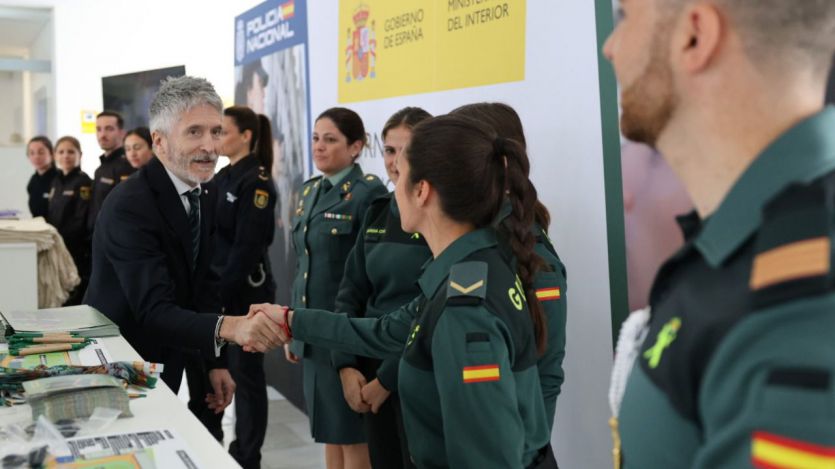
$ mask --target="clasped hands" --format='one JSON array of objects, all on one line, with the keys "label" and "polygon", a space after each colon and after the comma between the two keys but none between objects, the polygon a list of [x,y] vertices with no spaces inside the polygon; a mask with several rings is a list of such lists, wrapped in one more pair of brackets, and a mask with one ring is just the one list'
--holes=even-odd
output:
[{"label": "clasped hands", "polygon": [[292,338],[289,325],[293,313],[287,307],[265,303],[261,304],[251,305],[248,314],[244,316],[225,316],[220,331],[220,336],[227,341],[240,345],[246,352],[259,352],[264,353],[289,343]]}]

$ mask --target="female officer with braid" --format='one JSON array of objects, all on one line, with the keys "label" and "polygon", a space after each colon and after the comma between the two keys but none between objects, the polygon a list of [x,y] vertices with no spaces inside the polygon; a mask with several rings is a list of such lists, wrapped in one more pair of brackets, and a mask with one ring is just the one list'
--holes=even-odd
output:
[{"label": "female officer with braid", "polygon": [[[399,389],[411,454],[418,467],[523,468],[538,465],[539,449],[545,447],[549,436],[536,359],[548,347],[544,313],[534,291],[534,278],[543,261],[534,251],[536,240],[532,230],[536,192],[527,177],[528,168],[522,145],[499,137],[491,127],[461,116],[445,116],[422,122],[415,128],[410,146],[398,163],[399,180],[395,192],[404,231],[422,233],[434,256],[419,279],[420,296],[401,309],[377,319],[353,318],[313,309],[290,310],[274,305],[252,305],[249,314],[267,314],[291,336],[333,349],[382,358],[400,354]],[[501,212],[506,196],[512,205],[506,246],[502,246],[492,225]],[[506,248],[511,249],[516,261],[507,259]]]},{"label": "female officer with braid", "polygon": [[[540,379],[548,421],[553,427],[557,400],[564,378],[562,364],[565,354],[567,312],[566,303],[567,280],[565,267],[559,257],[547,233],[550,222],[550,215],[547,209],[541,202],[537,201],[535,207],[535,222],[532,230],[537,239],[536,252],[545,262],[545,266],[535,277],[534,281],[537,297],[542,304],[547,319],[548,331],[548,348],[538,359]],[[514,140],[526,148],[526,141],[521,120],[515,110],[507,104],[482,102],[461,106],[450,113],[470,117],[492,126],[502,137]],[[547,455],[548,464],[542,467],[556,468],[557,464],[550,445],[543,450]],[[506,209],[500,216],[499,228],[504,227],[511,208],[506,204]]]}]

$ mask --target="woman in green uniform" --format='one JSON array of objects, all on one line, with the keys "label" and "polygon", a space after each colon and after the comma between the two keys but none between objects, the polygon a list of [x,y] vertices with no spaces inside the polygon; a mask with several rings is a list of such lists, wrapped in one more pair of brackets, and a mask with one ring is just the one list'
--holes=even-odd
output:
[{"label": "woman in green uniform", "polygon": [[[417,467],[496,468],[523,468],[538,464],[539,450],[546,445],[549,436],[536,359],[548,347],[544,313],[534,291],[534,277],[543,263],[533,250],[536,242],[532,230],[536,192],[527,177],[527,158],[521,145],[498,136],[489,126],[461,116],[442,116],[417,125],[410,145],[397,165],[399,180],[395,192],[404,231],[422,233],[433,254],[418,282],[422,295],[397,311],[378,318],[350,318],[315,309],[289,310],[272,305],[253,305],[251,315],[261,311],[285,326],[285,332],[309,342],[362,355],[385,357],[402,354],[399,369],[399,389],[410,450]],[[514,207],[507,223],[511,230],[507,241],[516,261],[511,263],[492,225],[501,212],[505,196]]]},{"label": "woman in green uniform", "polygon": [[[546,232],[550,224],[550,215],[547,209],[541,202],[537,201],[535,207],[535,221],[532,230],[537,239],[535,251],[545,262],[545,267],[534,277],[534,285],[538,299],[544,308],[548,327],[548,348],[538,359],[539,375],[549,424],[553,426],[557,399],[564,381],[564,372],[562,365],[565,354],[566,328],[567,313],[566,306],[566,293],[567,287],[566,270]],[[467,116],[490,125],[503,137],[514,140],[526,148],[526,141],[521,120],[513,108],[503,103],[489,103],[485,102],[466,105],[453,110],[452,113]],[[549,463],[548,467],[557,467],[553,451],[550,446],[543,450]],[[499,218],[506,221],[510,213],[508,206]]]},{"label": "woman in green uniform", "polygon": [[[344,274],[335,303],[335,311],[347,313],[351,317],[377,317],[397,309],[419,295],[420,291],[415,282],[419,278],[422,266],[431,258],[431,252],[423,237],[410,234],[402,230],[398,207],[391,192],[374,200],[364,219],[355,245],[348,257]],[[333,351],[333,366],[339,370],[346,401],[357,412],[363,413],[372,467],[393,469],[413,466],[408,453],[397,391],[397,375],[398,357],[391,357],[384,361]],[[389,179],[396,185],[399,176],[395,166],[396,160],[410,141],[413,127],[432,115],[420,108],[407,107],[392,115],[383,128],[384,160]]]},{"label": "woman in green uniform", "polygon": [[[373,200],[386,193],[385,187],[376,176],[363,174],[362,169],[355,162],[366,142],[366,134],[361,118],[354,112],[345,108],[330,108],[316,118],[312,139],[313,160],[318,170],[324,173],[305,182],[302,188],[293,226],[293,241],[297,256],[297,267],[293,285],[293,308],[313,308],[332,311],[347,257],[355,243],[363,216]],[[325,348],[307,345],[300,341],[295,341],[285,350],[289,361],[302,360],[304,377],[303,388],[313,439],[326,445],[326,464],[329,469],[369,467],[366,439],[361,416],[352,410],[345,401],[339,376],[331,361],[331,351]]]},{"label": "woman in green uniform", "polygon": [[57,141],[55,147],[55,160],[59,173],[53,180],[49,196],[49,202],[46,221],[58,230],[77,267],[81,282],[72,292],[64,305],[68,306],[81,304],[89,279],[91,267],[91,239],[86,223],[90,203],[92,184],[91,178],[80,169],[81,149],[80,142],[72,136],[64,136]]}]

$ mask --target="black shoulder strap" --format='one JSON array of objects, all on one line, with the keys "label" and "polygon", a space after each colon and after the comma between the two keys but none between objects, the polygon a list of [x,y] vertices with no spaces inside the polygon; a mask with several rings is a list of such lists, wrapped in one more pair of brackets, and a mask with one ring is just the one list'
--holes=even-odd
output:
[{"label": "black shoulder strap", "polygon": [[793,184],[768,203],[763,212],[763,220],[755,240],[755,252],[749,285],[753,293],[753,307],[758,310],[799,297],[825,293],[833,288],[832,262],[833,204],[835,204],[835,171],[807,184]]}]

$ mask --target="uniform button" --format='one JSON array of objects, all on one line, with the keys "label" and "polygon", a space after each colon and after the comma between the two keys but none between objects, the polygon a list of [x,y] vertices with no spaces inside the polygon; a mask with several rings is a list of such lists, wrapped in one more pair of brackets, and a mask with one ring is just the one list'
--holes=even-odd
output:
[{"label": "uniform button", "polygon": [[308,231],[308,227],[306,226],[304,226],[303,232],[307,233],[306,232]]},{"label": "uniform button", "polygon": [[308,278],[308,274],[306,271],[303,275],[303,278],[306,280]]},{"label": "uniform button", "polygon": [[305,251],[305,255],[309,255],[309,251],[306,247]]},{"label": "uniform button", "polygon": [[306,303],[306,297],[307,296],[303,295],[302,300],[303,303]]},{"label": "uniform button", "polygon": [[336,228],[332,228],[331,233],[334,235],[336,235],[338,231],[337,230]]}]

